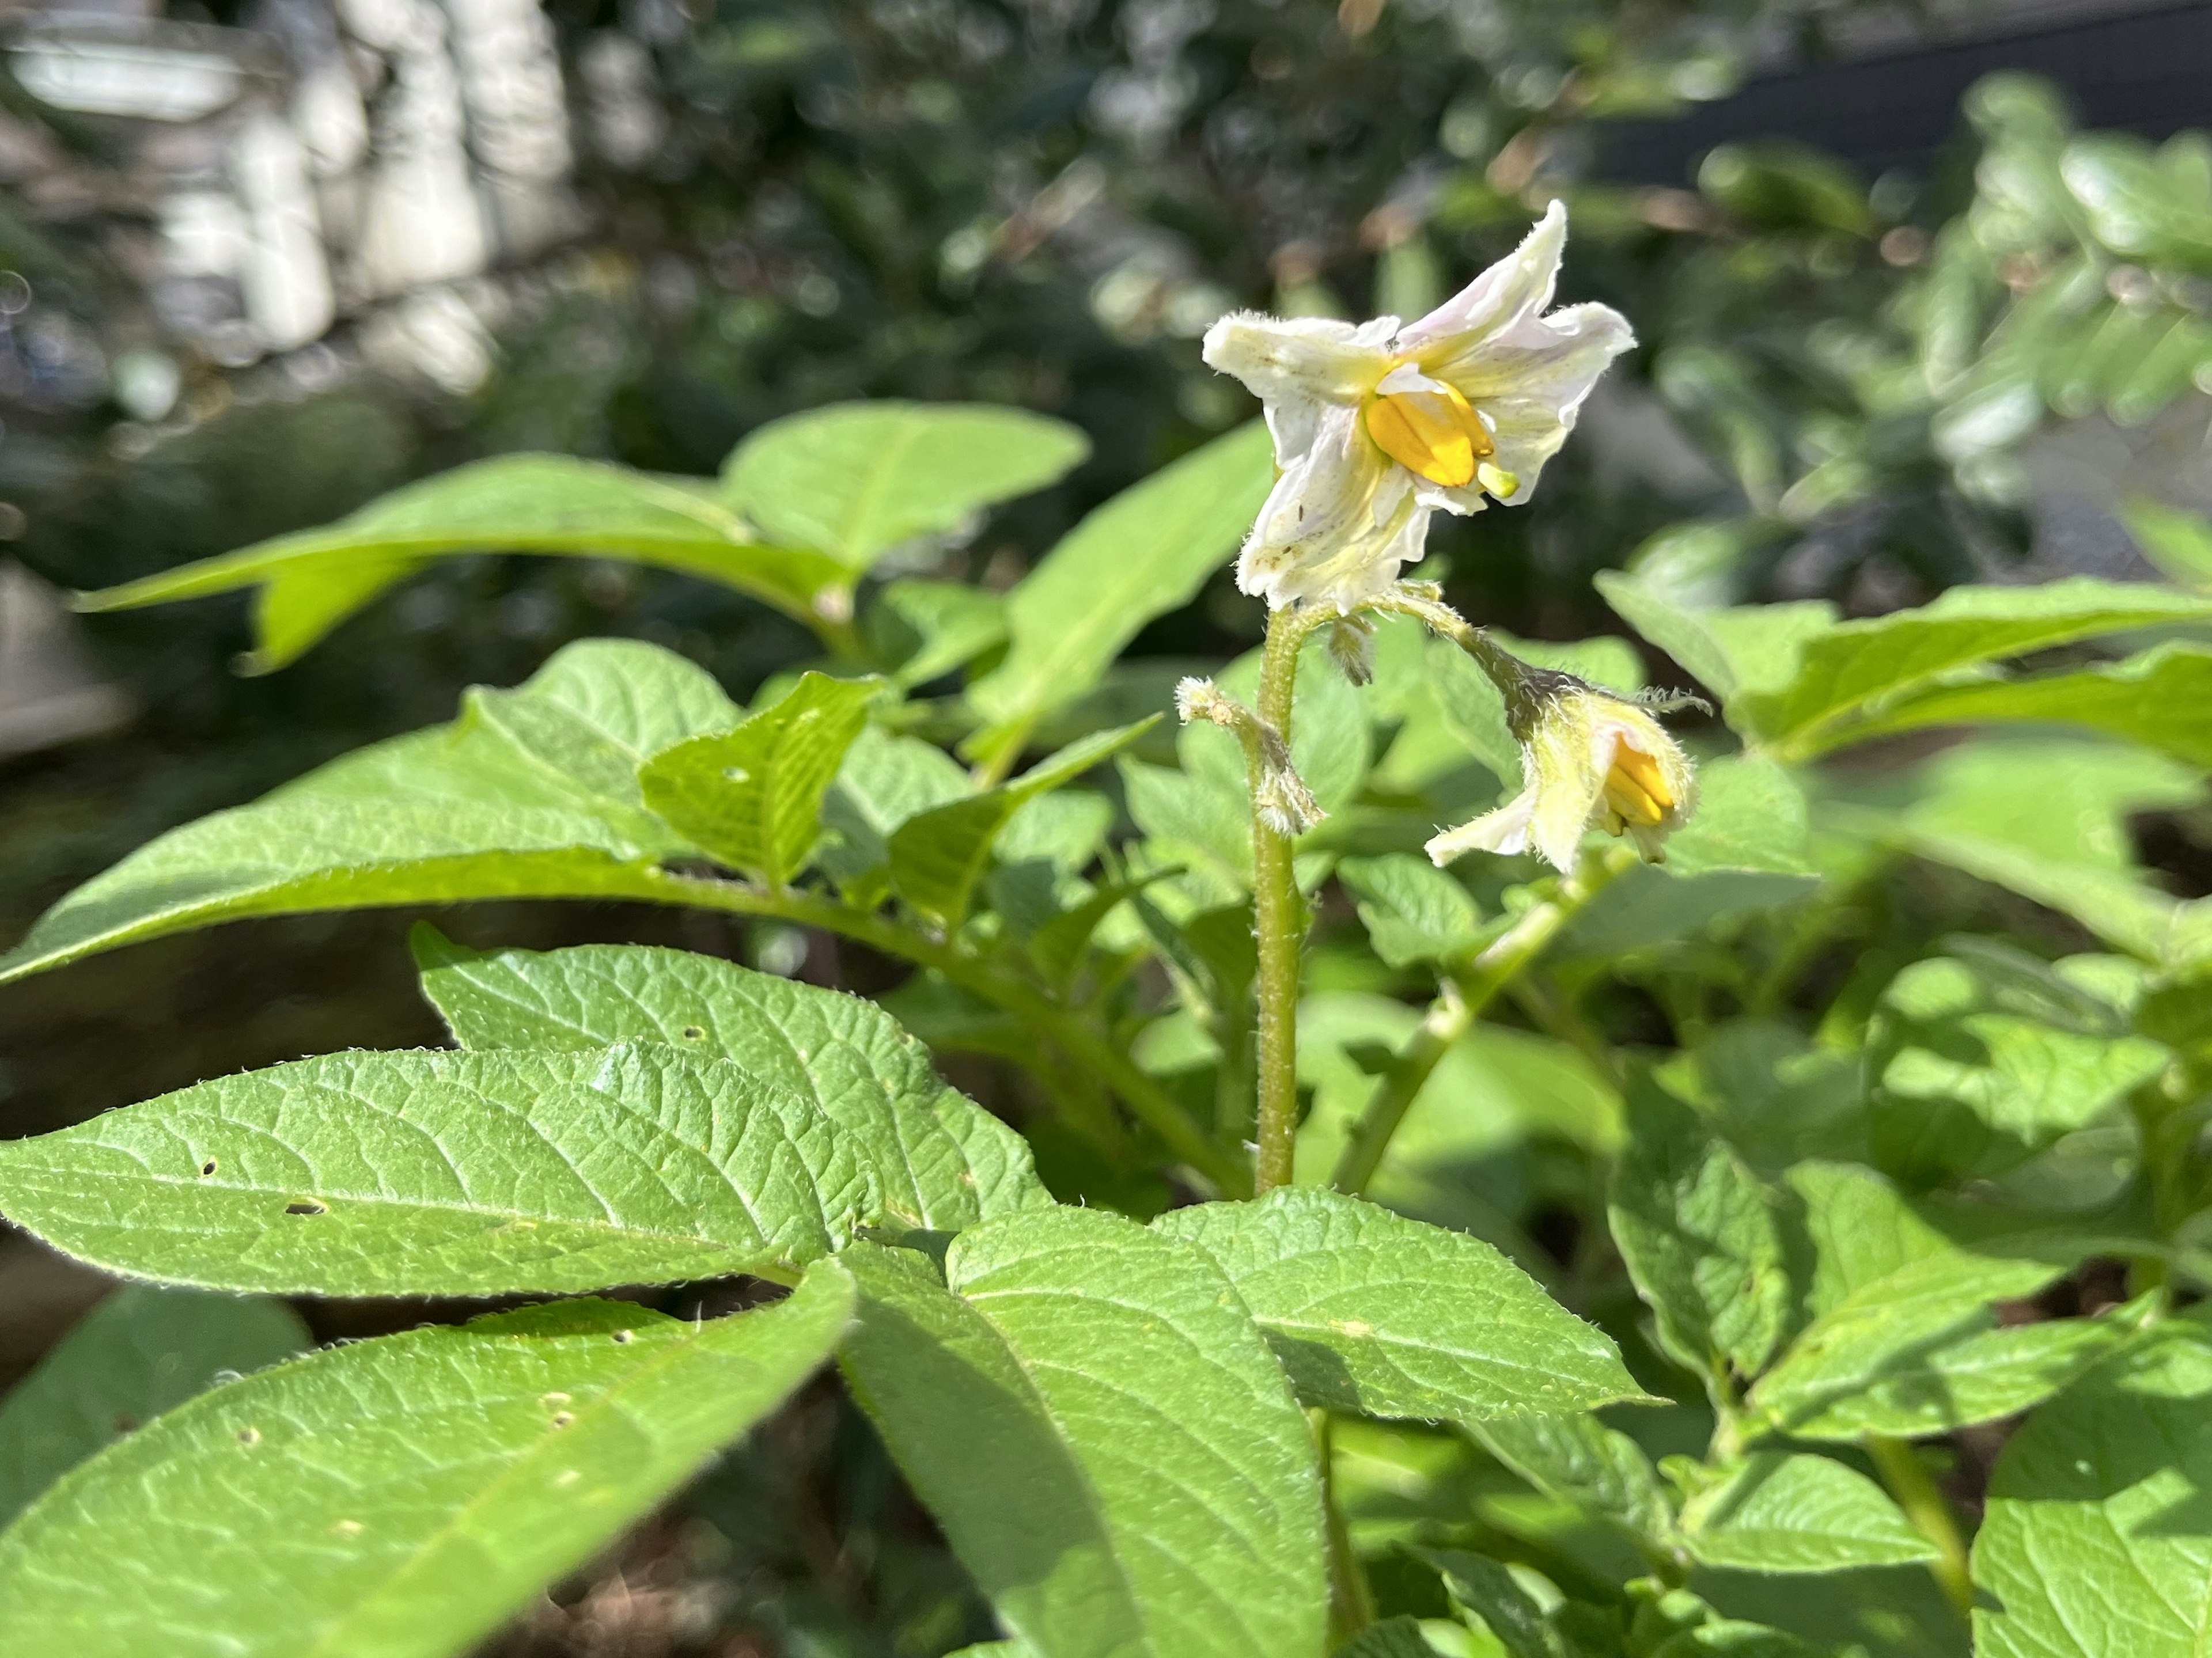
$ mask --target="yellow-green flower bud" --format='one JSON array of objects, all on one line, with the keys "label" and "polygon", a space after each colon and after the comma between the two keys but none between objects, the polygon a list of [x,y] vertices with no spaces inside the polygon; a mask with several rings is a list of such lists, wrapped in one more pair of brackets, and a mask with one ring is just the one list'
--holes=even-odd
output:
[{"label": "yellow-green flower bud", "polygon": [[1688,819],[1696,802],[1694,768],[1682,750],[1646,708],[1565,675],[1534,671],[1521,686],[1513,722],[1522,744],[1524,786],[1513,800],[1471,823],[1433,837],[1425,849],[1439,866],[1474,849],[1510,854],[1532,848],[1564,873],[1573,868],[1583,837],[1592,826],[1631,837],[1647,862],[1663,862],[1665,838]]}]

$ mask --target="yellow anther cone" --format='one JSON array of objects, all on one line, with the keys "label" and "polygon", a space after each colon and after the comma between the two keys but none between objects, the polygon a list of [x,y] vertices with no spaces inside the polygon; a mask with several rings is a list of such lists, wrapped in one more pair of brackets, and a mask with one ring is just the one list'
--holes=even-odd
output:
[{"label": "yellow anther cone", "polygon": [[1439,392],[1417,391],[1376,396],[1367,405],[1364,422],[1370,436],[1386,454],[1422,478],[1446,488],[1462,488],[1475,480],[1478,462],[1495,452],[1490,434],[1462,394],[1449,386]]}]

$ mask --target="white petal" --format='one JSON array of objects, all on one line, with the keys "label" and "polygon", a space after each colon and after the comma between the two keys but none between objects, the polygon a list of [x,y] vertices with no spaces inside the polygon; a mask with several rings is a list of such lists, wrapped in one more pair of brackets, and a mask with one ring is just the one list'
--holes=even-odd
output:
[{"label": "white petal", "polygon": [[[1523,503],[1532,496],[1544,465],[1563,446],[1595,382],[1613,358],[1633,346],[1633,334],[1625,319],[1602,304],[1571,307],[1521,325],[1510,336],[1478,347],[1450,370],[1454,385],[1477,407],[1492,431],[1495,448],[1492,463],[1519,481],[1510,504]],[[1483,492],[1472,485],[1460,490],[1439,491],[1436,504],[1460,513],[1475,509]]]},{"label": "white petal", "polygon": [[1447,390],[1445,385],[1423,373],[1418,364],[1409,361],[1400,364],[1377,383],[1374,391],[1385,396],[1419,392],[1442,393]]},{"label": "white petal", "polygon": [[1596,732],[1593,740],[1575,741],[1576,732],[1562,731],[1559,745],[1540,761],[1531,761],[1528,770],[1541,780],[1531,829],[1532,840],[1545,859],[1563,873],[1571,872],[1577,859],[1580,846],[1599,803],[1620,734],[1616,728]]},{"label": "white petal", "polygon": [[1310,598],[1314,588],[1313,566],[1342,550],[1362,546],[1376,536],[1372,504],[1395,465],[1359,431],[1357,407],[1324,405],[1310,450],[1286,466],[1263,505],[1239,558],[1237,579],[1241,591],[1266,598],[1272,609]]},{"label": "white petal", "polygon": [[1424,847],[1433,863],[1441,868],[1469,851],[1486,851],[1504,854],[1519,853],[1526,849],[1531,820],[1539,794],[1533,781],[1509,803],[1456,829],[1436,835]]},{"label": "white petal", "polygon": [[1552,301],[1567,228],[1565,204],[1555,199],[1514,253],[1484,270],[1457,295],[1399,332],[1396,344],[1401,353],[1419,351],[1425,356],[1432,348],[1458,338],[1480,339],[1542,311]]},{"label": "white petal", "polygon": [[1240,311],[1219,318],[1204,336],[1203,357],[1207,365],[1237,378],[1263,403],[1275,444],[1278,465],[1285,467],[1307,452],[1315,440],[1322,410],[1329,405],[1356,404],[1391,367],[1387,345],[1398,327],[1397,319],[1384,317],[1358,325],[1328,319],[1277,319]]},{"label": "white petal", "polygon": [[[1239,560],[1238,585],[1242,591],[1265,598],[1272,609],[1304,604],[1347,613],[1386,592],[1403,565],[1423,556],[1429,514],[1412,499],[1402,471],[1354,428],[1356,410],[1334,410],[1305,469],[1280,479]],[[1324,463],[1342,455],[1344,466],[1316,482]],[[1394,500],[1395,506],[1378,517],[1376,502]]]}]

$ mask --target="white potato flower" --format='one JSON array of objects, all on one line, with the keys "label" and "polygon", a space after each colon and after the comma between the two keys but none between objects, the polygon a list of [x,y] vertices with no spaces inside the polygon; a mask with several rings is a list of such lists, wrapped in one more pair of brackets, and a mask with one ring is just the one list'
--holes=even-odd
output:
[{"label": "white potato flower", "polygon": [[1645,708],[1560,674],[1547,677],[1522,740],[1524,787],[1513,800],[1468,823],[1431,838],[1425,848],[1439,867],[1473,850],[1512,854],[1533,847],[1562,873],[1573,870],[1584,833],[1593,826],[1632,837],[1646,861],[1663,862],[1665,838],[1686,822],[1695,807],[1696,781],[1693,767],[1673,738]]},{"label": "white potato flower", "polygon": [[1542,466],[1563,445],[1591,387],[1611,360],[1635,343],[1626,319],[1602,304],[1580,304],[1549,313],[1567,228],[1564,206],[1555,201],[1517,250],[1429,314],[1407,326],[1390,316],[1360,324],[1231,313],[1216,322],[1204,337],[1204,361],[1240,380],[1262,400],[1280,475],[1241,552],[1237,583],[1275,608],[1309,603],[1348,612],[1388,589],[1401,566],[1421,559],[1431,510],[1477,513],[1492,499],[1519,502],[1532,494]]}]

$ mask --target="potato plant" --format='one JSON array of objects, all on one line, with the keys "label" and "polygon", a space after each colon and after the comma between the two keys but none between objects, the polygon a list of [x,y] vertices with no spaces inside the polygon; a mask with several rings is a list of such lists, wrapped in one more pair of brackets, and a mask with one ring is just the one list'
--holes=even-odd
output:
[{"label": "potato plant", "polygon": [[[183,930],[303,911],[437,908],[409,940],[449,1048],[331,1054],[213,1080],[0,1148],[0,1213],[58,1249],[126,1280],[0,1409],[0,1655],[105,1658],[460,1654],[619,1536],[828,1366],[874,1427],[1000,1631],[969,1658],[1672,1658],[1890,1653],[2167,1658],[2212,1642],[2199,1491],[2212,1481],[2212,1331],[2197,1309],[2212,1199],[2198,1146],[2212,1067],[2212,907],[2168,893],[2136,856],[2130,815],[2195,805],[2212,751],[2212,595],[2143,582],[1955,586],[1922,608],[1850,620],[1823,602],[1698,609],[1656,578],[1600,578],[1627,636],[1540,644],[1470,623],[1395,565],[1362,587],[1275,593],[1267,647],[1198,677],[1123,654],[1146,624],[1189,603],[1299,475],[1257,422],[1191,452],[1091,513],[1008,590],[885,571],[1082,460],[1077,430],[1001,407],[862,402],[765,425],[708,481],[534,454],[478,462],[385,497],[346,519],[97,596],[112,607],[253,590],[262,668],[277,668],[436,560],[482,550],[627,559],[737,588],[813,629],[820,660],[741,704],[684,657],[617,638],[568,645],[520,686],[471,689],[449,724],[376,744],[156,840],[56,905],[0,963],[9,980]],[[848,944],[905,974],[878,999],[657,946],[503,949],[456,906],[522,897],[684,905]],[[1509,469],[1512,424],[1452,413],[1453,381],[1358,391],[1349,452],[1500,506],[1536,483]],[[288,1297],[500,1297],[505,1309],[313,1351]],[[686,1320],[642,1305],[637,1288],[748,1279],[744,1310]],[[933,1054],[1002,1083],[989,1111],[941,1079]],[[1543,1201],[1496,1199],[1504,1160]],[[1984,1489],[1960,1476],[2008,1428]],[[2206,532],[2172,520],[2175,569]]]}]

